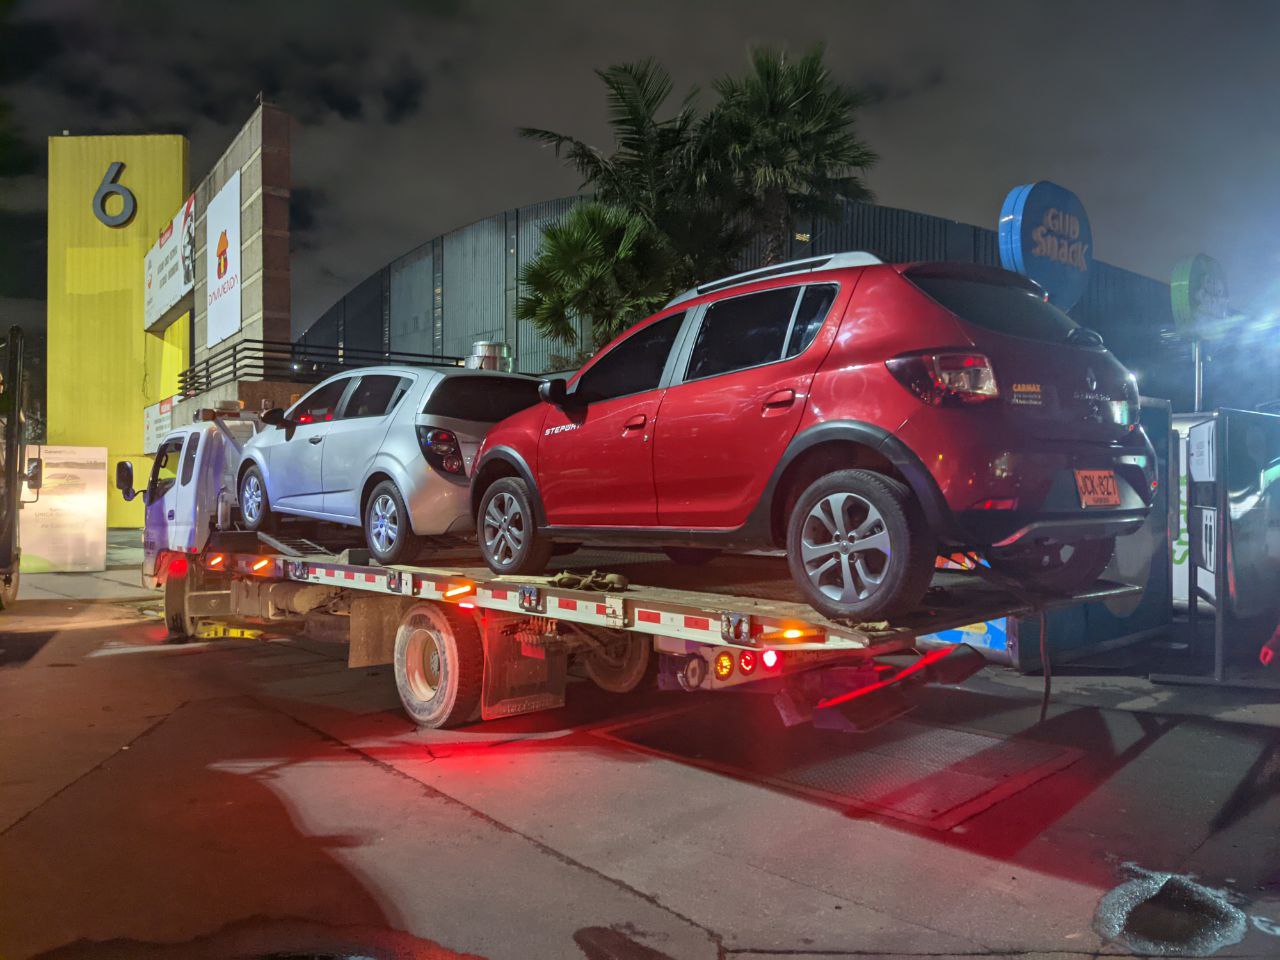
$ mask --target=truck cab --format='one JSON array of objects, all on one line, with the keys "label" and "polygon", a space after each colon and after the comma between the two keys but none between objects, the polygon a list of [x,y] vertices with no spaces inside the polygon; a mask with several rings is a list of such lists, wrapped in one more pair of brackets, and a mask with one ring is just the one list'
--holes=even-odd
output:
[{"label": "truck cab", "polygon": [[135,491],[131,463],[121,463],[115,483],[128,500],[140,495],[145,505],[143,583],[151,589],[164,585],[176,558],[184,558],[180,570],[186,571],[185,557],[201,554],[215,528],[228,526],[235,493],[235,479],[243,445],[259,428],[256,418],[203,409],[195,423],[172,430],[159,444],[145,486]]}]

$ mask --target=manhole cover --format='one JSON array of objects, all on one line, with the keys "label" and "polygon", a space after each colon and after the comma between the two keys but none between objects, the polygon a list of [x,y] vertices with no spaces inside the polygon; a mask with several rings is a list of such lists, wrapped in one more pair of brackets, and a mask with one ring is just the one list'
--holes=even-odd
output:
[{"label": "manhole cover", "polygon": [[1076,761],[1081,755],[1079,750],[1027,740],[1007,739],[902,719],[865,734],[852,735],[807,727],[782,728],[766,698],[736,697],[731,704],[701,705],[600,730],[599,734],[657,755],[806,795],[826,802],[881,814],[917,825],[946,830]]}]

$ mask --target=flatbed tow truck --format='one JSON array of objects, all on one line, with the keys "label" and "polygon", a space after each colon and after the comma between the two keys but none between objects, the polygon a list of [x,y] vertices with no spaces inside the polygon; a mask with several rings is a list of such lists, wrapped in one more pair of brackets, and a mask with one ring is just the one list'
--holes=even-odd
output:
[{"label": "flatbed tow truck", "polygon": [[625,694],[656,672],[659,687],[693,692],[733,690],[771,694],[783,721],[850,730],[868,729],[907,710],[924,683],[959,683],[986,664],[979,650],[932,639],[939,631],[1134,592],[1135,587],[1103,581],[1073,596],[1035,597],[971,572],[939,572],[921,610],[894,622],[854,624],[827,620],[798,598],[782,559],[768,556],[727,557],[701,567],[674,567],[661,555],[578,552],[563,558],[564,573],[554,577],[496,576],[481,564],[474,548],[443,545],[430,566],[381,566],[371,561],[365,548],[341,543],[359,532],[340,529],[327,536],[299,523],[297,533],[257,534],[236,529],[231,479],[251,417],[204,410],[194,424],[173,431],[160,446],[183,458],[182,477],[156,485],[164,470],[157,466],[145,491],[133,491],[132,467],[122,463],[116,484],[127,498],[142,494],[147,503],[144,581],[165,588],[165,616],[174,635],[199,635],[203,624],[236,621],[271,627],[303,626],[346,639],[350,667],[391,663],[404,710],[419,725],[433,729],[563,706],[570,664],[605,690]]}]

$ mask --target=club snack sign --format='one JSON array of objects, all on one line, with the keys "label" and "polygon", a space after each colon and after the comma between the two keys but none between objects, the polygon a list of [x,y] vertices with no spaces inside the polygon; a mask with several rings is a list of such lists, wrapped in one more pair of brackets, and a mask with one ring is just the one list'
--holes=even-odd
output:
[{"label": "club snack sign", "polygon": [[1079,198],[1068,190],[1047,180],[1015,187],[1007,196],[1002,207],[998,227],[1000,260],[1003,267],[1033,279],[1048,292],[1050,302],[1067,311],[1077,303],[1085,290],[1092,261],[1092,234],[1087,215]]},{"label": "club snack sign", "polygon": [[241,289],[240,172],[236,171],[210,202],[205,220],[207,324],[206,346],[212,347],[236,333],[241,327]]}]

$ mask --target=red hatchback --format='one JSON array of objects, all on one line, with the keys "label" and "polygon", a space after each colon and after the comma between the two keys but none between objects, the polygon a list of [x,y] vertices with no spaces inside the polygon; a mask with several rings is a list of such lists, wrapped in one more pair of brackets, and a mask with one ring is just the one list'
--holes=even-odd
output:
[{"label": "red hatchback", "polygon": [[1157,477],[1154,453],[1139,424],[1136,381],[1104,347],[1101,338],[1047,302],[1043,290],[1020,275],[953,262],[886,266],[869,254],[849,253],[779,265],[712,282],[687,292],[607,346],[570,380],[543,383],[542,401],[493,427],[478,454],[471,492],[481,546],[489,566],[497,573],[535,573],[545,568],[556,542],[616,546],[661,546],[676,562],[702,563],[722,551],[785,550],[795,582],[815,608],[830,617],[876,619],[917,605],[928,586],[939,549],[979,549],[993,567],[1041,587],[1069,592],[1096,581],[1113,552],[1114,538],[1142,526]]}]

